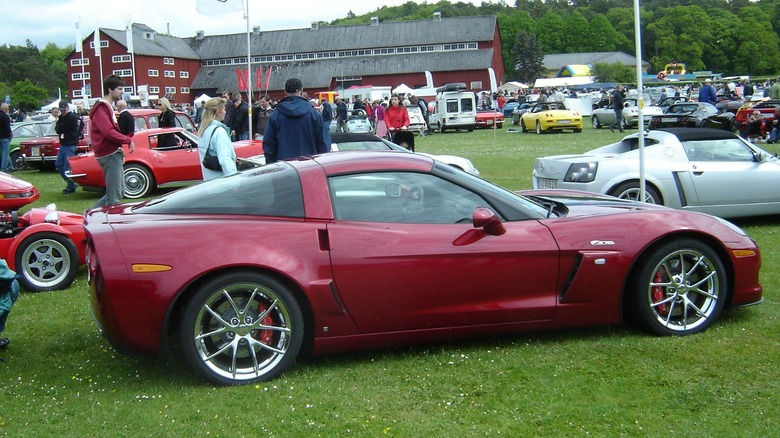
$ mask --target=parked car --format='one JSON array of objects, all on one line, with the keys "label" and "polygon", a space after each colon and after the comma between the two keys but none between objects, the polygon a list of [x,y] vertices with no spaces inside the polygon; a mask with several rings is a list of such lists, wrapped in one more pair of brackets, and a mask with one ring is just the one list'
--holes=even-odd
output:
[{"label": "parked car", "polygon": [[[413,152],[388,140],[369,133],[358,133],[349,132],[345,133],[334,133],[331,135],[332,139],[331,152],[356,151],[360,150],[365,151],[388,151],[408,153],[416,153],[420,155],[429,157],[441,162],[449,165],[476,176],[480,176],[479,172],[470,160],[462,157],[451,155],[440,155],[428,154],[420,152]],[[254,166],[262,166],[266,164],[265,157],[262,155],[247,158]]]},{"label": "parked car", "polygon": [[8,212],[15,211],[37,200],[40,196],[37,188],[32,184],[15,176],[0,171],[0,212]]},{"label": "parked car", "polygon": [[653,129],[679,127],[684,127],[688,128],[695,127],[707,127],[732,131],[733,127],[734,114],[728,113],[720,113],[715,106],[709,103],[699,102],[685,102],[674,104],[669,107],[666,112],[660,115],[652,116],[648,124],[648,129]]},{"label": "parked car", "polygon": [[476,128],[491,128],[494,126],[500,129],[503,127],[504,115],[500,112],[492,110],[478,110],[476,114]]},{"label": "parked car", "polygon": [[501,111],[505,119],[513,117],[512,116],[512,114],[515,108],[517,108],[520,104],[520,102],[516,99],[509,99],[505,104]]},{"label": "parked car", "polygon": [[529,110],[534,104],[530,102],[523,102],[518,105],[512,112],[512,121],[513,125],[518,125],[523,114]]},{"label": "parked car", "polygon": [[[593,110],[591,118],[592,126],[596,129],[609,126],[615,122],[615,118],[614,105],[611,103],[604,107]],[[639,122],[638,101],[636,98],[627,98],[624,102],[624,106],[622,110],[622,124],[624,128],[638,127]],[[651,104],[646,99],[643,109],[643,120],[646,125],[652,116],[663,114],[661,108]]]},{"label": "parked car", "polygon": [[687,102],[689,101],[688,97],[682,96],[674,97],[676,96],[671,96],[662,99],[658,102],[656,106],[661,107],[662,112],[666,112],[669,107],[674,104],[679,103]]},{"label": "parked car", "polygon": [[740,108],[737,112],[734,119],[733,128],[738,131],[742,131],[746,124],[749,115],[755,110],[759,111],[764,119],[764,123],[761,130],[760,135],[766,135],[771,128],[772,124],[776,117],[776,109],[780,104],[780,100],[765,100],[747,103]]},{"label": "parked car", "polygon": [[[159,119],[160,111],[156,109],[130,109],[128,110],[133,116],[135,120],[135,129],[136,131],[159,128]],[[180,111],[174,111],[176,119],[176,126],[184,129],[193,133],[197,133],[197,128],[187,113]]]},{"label": "parked car", "polygon": [[12,137],[9,149],[12,162],[15,170],[21,170],[24,166],[24,159],[20,151],[20,145],[23,140],[47,136],[56,136],[54,129],[54,122],[50,121],[28,121],[22,122],[12,123]]},{"label": "parked car", "polygon": [[634,321],[655,335],[689,335],[708,329],[727,309],[761,302],[760,253],[756,243],[735,226],[715,217],[580,192],[527,191],[521,196],[419,154],[372,152],[344,152],[276,163],[170,193],[150,201],[91,210],[86,213],[90,302],[95,321],[117,350],[125,353],[158,356],[171,351],[214,385],[247,384],[274,379],[291,367],[302,352],[321,354],[529,330],[567,328]]},{"label": "parked car", "polygon": [[538,134],[555,131],[571,130],[575,132],[582,132],[582,117],[579,112],[570,110],[561,102],[537,102],[527,111],[521,116],[520,123],[522,132],[527,132],[533,130]]},{"label": "parked car", "polygon": [[[134,138],[135,152],[125,154],[124,173],[125,198],[136,199],[150,195],[156,188],[186,186],[203,180],[197,145],[200,139],[197,135],[181,128],[158,128],[135,132]],[[92,151],[69,158],[71,170],[68,175],[73,181],[87,190],[105,190],[104,175]],[[250,142],[246,141],[233,143],[237,157],[245,158],[262,153],[262,142],[258,140]],[[164,134],[174,134],[178,143],[174,146],[158,147],[158,137]]]},{"label": "parked car", "polygon": [[[424,116],[421,108],[417,105],[412,105],[408,106],[405,106],[410,120],[410,123],[407,129],[416,134],[423,134],[426,130],[426,125]],[[370,130],[367,132],[371,132]]]},{"label": "parked car", "polygon": [[[372,131],[372,126],[364,110],[350,110],[347,122],[347,126],[348,132],[362,132],[364,133]],[[334,113],[334,119],[331,123],[329,129],[331,133],[336,133],[338,124],[335,116],[335,110]]]},{"label": "parked car", "polygon": [[[675,208],[702,212],[728,218],[780,214],[780,193],[776,189],[780,176],[780,160],[772,154],[761,149],[729,131],[701,128],[668,128],[645,132],[645,201]],[[611,195],[624,199],[638,199],[639,187],[639,155],[637,134],[631,134],[619,142],[588,151],[583,154],[561,155],[537,158],[533,172],[533,187],[573,189]]]},{"label": "parked car", "polygon": [[[78,273],[79,267],[85,261],[85,234],[82,215],[57,211],[55,205],[51,204],[45,208],[34,208],[21,215],[14,211],[0,213],[0,255],[19,276],[20,285],[30,291],[41,291],[65,289],[73,282]],[[4,185],[0,179],[0,192]]]},{"label": "parked car", "polygon": [[[54,169],[56,159],[60,146],[59,138],[52,125],[46,136],[24,140],[20,143],[20,147],[19,151],[23,161],[23,166],[35,167],[42,171]],[[81,116],[84,126],[83,130],[84,138],[80,139],[77,146],[76,154],[81,154],[89,151],[91,143],[89,130],[90,128],[90,121],[88,116]]]},{"label": "parked car", "polygon": [[745,103],[744,98],[738,95],[734,94],[724,94],[716,96],[718,101],[715,105],[717,109],[721,112],[730,112],[735,114]]}]

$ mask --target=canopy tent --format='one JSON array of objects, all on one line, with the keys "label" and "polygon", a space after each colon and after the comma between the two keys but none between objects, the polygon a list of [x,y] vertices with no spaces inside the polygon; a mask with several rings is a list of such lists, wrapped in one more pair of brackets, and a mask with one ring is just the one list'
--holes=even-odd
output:
[{"label": "canopy tent", "polygon": [[203,94],[196,98],[194,102],[197,104],[201,102],[209,101],[208,100],[212,98],[206,94]]},{"label": "canopy tent", "polygon": [[[41,107],[41,111],[49,112],[50,110],[54,108],[58,108],[60,103],[61,99],[57,99],[49,104]],[[76,110],[77,106],[72,103],[68,104],[70,110]]]},{"label": "canopy tent", "polygon": [[501,85],[498,90],[505,91],[509,91],[521,89],[525,89],[530,88],[526,84],[519,82],[515,81],[511,81]]},{"label": "canopy tent", "polygon": [[399,94],[403,95],[411,93],[413,93],[414,90],[405,84],[403,83],[399,85],[399,86],[392,90],[393,95],[394,94]]},{"label": "canopy tent", "polygon": [[538,88],[553,87],[566,87],[575,85],[590,84],[594,82],[592,77],[588,76],[579,76],[575,77],[547,78],[536,79],[534,87]]},{"label": "canopy tent", "polygon": [[577,91],[586,89],[595,91],[596,90],[608,90],[616,88],[616,83],[612,82],[607,82],[605,83],[593,83],[576,85],[569,87],[572,91],[573,90]]}]

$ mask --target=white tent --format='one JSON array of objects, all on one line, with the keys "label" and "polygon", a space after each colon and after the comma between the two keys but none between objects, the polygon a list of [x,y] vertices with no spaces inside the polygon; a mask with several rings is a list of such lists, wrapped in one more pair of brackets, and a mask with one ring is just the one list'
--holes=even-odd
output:
[{"label": "white tent", "polygon": [[[60,107],[59,106],[59,102],[60,104],[61,99],[58,99],[47,105],[40,107],[41,111],[47,112],[51,111],[51,109]],[[77,109],[77,106],[71,103],[69,103],[69,107],[72,111]]]},{"label": "white tent", "polygon": [[527,89],[528,87],[529,86],[525,84],[520,82],[515,81],[511,81],[501,85],[498,90],[506,91],[510,91],[520,89]]},{"label": "white tent", "polygon": [[393,92],[391,93],[397,94],[401,94],[403,95],[414,92],[414,90],[405,84],[403,83],[391,91]]},{"label": "white tent", "polygon": [[567,77],[545,78],[537,79],[535,82],[534,87],[538,88],[551,87],[562,87],[576,85],[582,85],[587,84],[594,83],[593,77],[587,76],[575,76],[573,77]]},{"label": "white tent", "polygon": [[209,101],[208,100],[212,98],[206,94],[202,94],[202,95],[196,98],[194,102],[197,104],[198,104],[201,102]]}]

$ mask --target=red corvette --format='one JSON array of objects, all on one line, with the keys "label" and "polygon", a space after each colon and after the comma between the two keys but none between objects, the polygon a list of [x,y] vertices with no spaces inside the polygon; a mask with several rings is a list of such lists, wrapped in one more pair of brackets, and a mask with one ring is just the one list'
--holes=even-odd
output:
[{"label": "red corvette", "polygon": [[[136,132],[133,138],[135,147],[134,154],[127,153],[125,157],[124,172],[125,196],[131,200],[147,196],[156,188],[189,185],[203,180],[197,147],[199,139],[197,135],[181,128],[159,128]],[[71,168],[69,176],[73,181],[86,189],[104,190],[105,183],[102,171],[92,152],[68,158]],[[262,142],[254,141],[235,145],[236,155],[242,158],[262,154]],[[179,142],[174,146],[158,147],[158,135],[173,132]]]},{"label": "red corvette", "polygon": [[24,206],[33,202],[39,198],[39,193],[36,187],[30,183],[7,173],[0,172],[0,211],[8,212],[17,210]]},{"label": "red corvette", "polygon": [[85,213],[89,252],[88,267],[92,311],[100,327],[119,351],[158,356],[176,341],[185,361],[207,380],[217,384],[240,384],[273,379],[290,367],[302,352],[324,353],[481,336],[496,333],[621,323],[626,318],[659,335],[684,335],[704,331],[727,309],[761,302],[760,253],[754,241],[733,224],[711,216],[582,192],[530,191],[517,195],[452,167],[415,154],[364,151],[334,153],[268,165],[194,186],[142,203],[121,205]]},{"label": "red corvette", "polygon": [[26,290],[37,291],[65,289],[72,283],[85,259],[85,234],[82,215],[57,211],[53,204],[44,208],[34,208],[20,216],[15,212],[0,213],[0,257],[6,260],[10,268],[20,275],[19,282]]},{"label": "red corvette", "polygon": [[481,111],[477,111],[476,118],[477,128],[491,128],[494,126],[501,130],[503,125],[504,117],[503,113],[501,112],[490,110]]}]

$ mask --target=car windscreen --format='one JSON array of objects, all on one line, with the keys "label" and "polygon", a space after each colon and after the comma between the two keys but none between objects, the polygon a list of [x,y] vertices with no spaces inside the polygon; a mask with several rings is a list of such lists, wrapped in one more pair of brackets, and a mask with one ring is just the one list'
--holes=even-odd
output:
[{"label": "car windscreen", "polygon": [[176,191],[164,196],[143,203],[133,208],[133,212],[147,214],[222,214],[255,215],[303,218],[304,214],[303,192],[297,171],[288,164],[280,162],[208,181],[194,186]]}]

